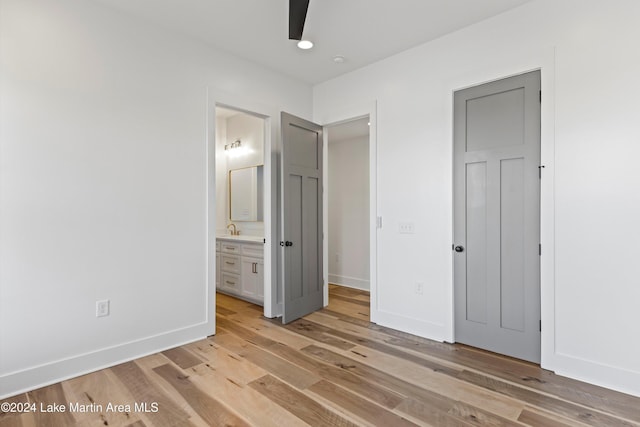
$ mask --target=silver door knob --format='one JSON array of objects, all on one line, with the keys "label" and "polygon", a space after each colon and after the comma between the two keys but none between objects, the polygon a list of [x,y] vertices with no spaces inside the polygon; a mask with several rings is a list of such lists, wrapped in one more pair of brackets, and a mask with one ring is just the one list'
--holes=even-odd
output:
[{"label": "silver door knob", "polygon": [[459,253],[464,251],[464,247],[462,246],[456,246],[454,249],[455,251]]}]

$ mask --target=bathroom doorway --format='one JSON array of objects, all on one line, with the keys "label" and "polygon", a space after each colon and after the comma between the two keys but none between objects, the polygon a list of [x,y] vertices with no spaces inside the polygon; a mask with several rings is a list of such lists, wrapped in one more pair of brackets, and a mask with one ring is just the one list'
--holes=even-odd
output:
[{"label": "bathroom doorway", "polygon": [[269,162],[265,157],[267,128],[266,117],[225,106],[215,105],[215,187],[216,285],[216,292],[228,295],[248,303],[264,306],[265,279],[270,273],[270,249],[265,244],[271,216],[269,215],[271,187]]}]

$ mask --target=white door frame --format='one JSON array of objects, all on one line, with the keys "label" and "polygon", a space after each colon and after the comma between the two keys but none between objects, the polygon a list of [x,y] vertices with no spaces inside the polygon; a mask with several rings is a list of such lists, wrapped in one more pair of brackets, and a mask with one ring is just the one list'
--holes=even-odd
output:
[{"label": "white door frame", "polygon": [[208,87],[207,103],[208,175],[208,254],[208,288],[207,303],[209,304],[207,312],[213,317],[213,333],[215,329],[215,276],[216,272],[215,257],[216,231],[215,201],[216,197],[215,188],[216,183],[215,178],[215,110],[216,106],[229,108],[264,119],[264,225],[264,230],[266,243],[264,247],[264,315],[269,318],[276,317],[282,313],[282,304],[278,302],[277,260],[275,246],[277,238],[277,180],[275,159],[280,148],[274,141],[278,141],[279,137],[280,118],[278,109],[258,103],[248,98]]},{"label": "white door frame", "polygon": [[377,121],[377,105],[374,101],[357,105],[347,106],[343,108],[334,110],[320,117],[314,117],[314,121],[324,127],[323,137],[324,141],[323,154],[323,185],[324,191],[323,195],[324,211],[323,228],[324,232],[323,241],[323,270],[324,292],[324,305],[327,306],[329,302],[328,287],[329,270],[328,265],[328,189],[328,136],[327,127],[350,121],[368,116],[370,124],[369,133],[369,224],[370,236],[369,242],[370,275],[370,303],[371,321],[376,322],[378,309],[377,286],[377,218],[378,214],[377,203]]}]

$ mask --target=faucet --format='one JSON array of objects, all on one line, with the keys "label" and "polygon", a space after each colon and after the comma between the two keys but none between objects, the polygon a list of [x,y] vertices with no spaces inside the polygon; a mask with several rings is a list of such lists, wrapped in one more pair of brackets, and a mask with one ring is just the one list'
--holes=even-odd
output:
[{"label": "faucet", "polygon": [[231,231],[231,235],[239,235],[240,233],[237,229],[235,224],[233,223],[231,223],[227,225],[227,229],[229,229],[229,227],[233,227],[233,230]]}]

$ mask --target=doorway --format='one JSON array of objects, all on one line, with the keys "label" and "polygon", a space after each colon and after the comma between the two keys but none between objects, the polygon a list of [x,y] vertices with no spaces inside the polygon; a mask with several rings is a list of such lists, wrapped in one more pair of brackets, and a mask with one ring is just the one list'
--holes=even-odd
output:
[{"label": "doorway", "polygon": [[[346,302],[362,303],[362,297],[367,297],[370,290],[370,238],[369,234],[370,184],[369,151],[370,126],[369,117],[367,116],[324,127],[327,137],[327,198],[328,226],[326,231],[328,251],[328,282],[331,287],[330,298],[344,298]],[[359,314],[369,320],[369,311],[362,309]]]},{"label": "doorway", "polygon": [[216,104],[215,113],[215,145],[216,221],[215,226],[216,248],[216,292],[226,294],[264,307],[265,273],[268,266],[266,260],[270,258],[269,248],[265,243],[270,224],[270,217],[268,211],[271,205],[269,200],[271,181],[268,177],[268,160],[265,156],[266,148],[266,119],[259,115]]},{"label": "doorway", "polygon": [[[367,215],[363,220],[368,231],[369,239],[368,250],[365,256],[369,258],[369,271],[370,295],[358,302],[360,306],[366,299],[367,311],[367,320],[373,320],[377,303],[375,288],[376,272],[376,244],[378,223],[376,215],[375,144],[375,104],[342,110],[330,115],[322,120],[327,123],[324,127],[283,112],[281,121],[283,141],[281,159],[281,198],[283,231],[281,235],[281,284],[283,291],[283,323],[288,322],[329,304],[328,257],[328,175],[327,171],[328,149],[328,134],[331,127],[361,119],[367,119],[368,136],[368,169],[369,177],[368,188],[361,189],[368,197]],[[296,241],[297,230],[303,230],[312,223],[320,225],[317,233],[307,230],[308,235],[318,235],[320,240],[308,238],[305,246],[304,239]],[[300,272],[304,271],[307,276],[317,277],[316,263],[310,263],[311,258],[318,261],[322,275],[317,280],[303,280]],[[318,176],[322,185],[320,193],[310,190],[309,195],[321,195],[317,202],[309,203],[317,197],[305,196],[304,188],[315,189],[318,184]],[[314,267],[309,269],[303,266],[298,271],[295,263],[290,262],[296,254],[301,261],[307,259],[306,265]],[[291,310],[292,315],[287,315],[287,304]],[[311,241],[313,245],[313,250],[308,249]],[[322,291],[319,300],[317,290]],[[313,300],[313,304],[305,300]]]},{"label": "doorway", "polygon": [[540,261],[539,257],[540,225],[540,72],[536,71],[458,91],[454,95],[454,270],[455,341],[536,363],[540,363]]}]

